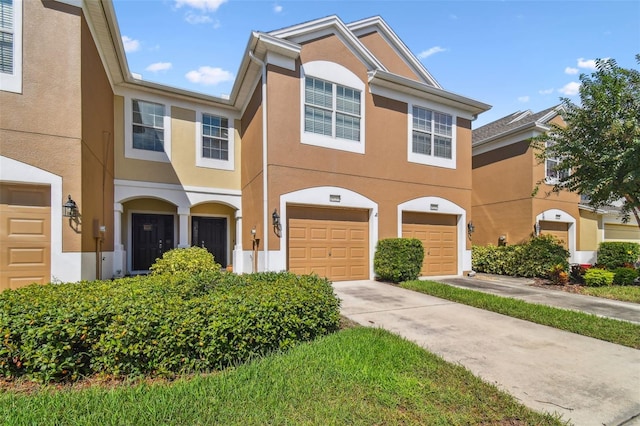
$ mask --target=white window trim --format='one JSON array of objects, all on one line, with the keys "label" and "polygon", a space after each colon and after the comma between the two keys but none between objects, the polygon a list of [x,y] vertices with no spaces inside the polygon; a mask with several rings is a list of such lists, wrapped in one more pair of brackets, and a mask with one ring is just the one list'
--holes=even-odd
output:
[{"label": "white window trim", "polygon": [[[200,167],[224,170],[235,171],[235,136],[234,119],[226,114],[217,111],[207,110],[196,110],[196,166]],[[228,160],[211,159],[203,156],[202,153],[203,146],[202,129],[203,114],[211,115],[226,118],[228,121]]]},{"label": "white window trim", "polygon": [[[550,177],[549,174],[550,171],[547,165],[547,161],[550,160],[555,161],[558,165],[561,161],[560,158],[556,157],[553,157],[549,158],[545,158],[544,164],[545,170],[545,183],[550,185],[554,185],[559,183],[560,182],[560,178],[554,177]],[[548,142],[545,142],[545,148],[548,144]],[[569,174],[568,170],[566,174]]]},{"label": "white window trim", "polygon": [[[457,118],[456,114],[424,103],[417,103],[409,102],[407,114],[408,118],[407,158],[408,162],[452,169],[456,169],[457,147]],[[413,106],[439,113],[450,115],[452,118],[451,152],[452,156],[451,159],[444,158],[423,154],[413,152]]]},{"label": "white window trim", "polygon": [[[365,152],[365,83],[354,73],[341,65],[332,62],[324,61],[313,61],[301,65],[300,92],[300,121],[301,143],[305,144],[362,154],[366,153]],[[331,83],[336,84],[360,91],[360,141],[356,141],[317,134],[315,133],[305,132],[305,77],[308,76],[324,80]]]},{"label": "white window trim", "polygon": [[[142,94],[142,96],[125,96],[124,104],[125,126],[124,130],[125,150],[125,157],[127,158],[159,162],[171,162],[171,105],[165,101],[156,97],[150,96],[146,94]],[[164,130],[164,152],[157,152],[133,148],[133,119],[132,102],[134,99],[139,101],[156,103],[164,106],[164,118],[163,122]]]},{"label": "white window trim", "polygon": [[23,0],[13,0],[13,20],[14,24],[13,29],[13,73],[11,74],[0,72],[0,90],[17,93],[22,93],[22,50],[23,4]]}]

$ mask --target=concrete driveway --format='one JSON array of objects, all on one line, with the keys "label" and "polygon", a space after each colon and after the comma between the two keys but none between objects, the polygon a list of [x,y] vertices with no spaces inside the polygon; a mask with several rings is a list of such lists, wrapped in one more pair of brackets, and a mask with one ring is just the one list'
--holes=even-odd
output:
[{"label": "concrete driveway", "polygon": [[556,413],[576,425],[640,425],[640,351],[448,301],[373,281],[348,281],[333,283],[335,293],[342,301],[341,312],[347,317],[364,326],[380,327],[400,335],[453,363],[461,364],[486,381],[497,385],[534,410]]}]

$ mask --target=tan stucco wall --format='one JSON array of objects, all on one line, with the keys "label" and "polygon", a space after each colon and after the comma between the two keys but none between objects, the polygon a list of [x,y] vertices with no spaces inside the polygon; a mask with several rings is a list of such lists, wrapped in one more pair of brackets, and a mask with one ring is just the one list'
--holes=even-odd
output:
[{"label": "tan stucco wall", "polygon": [[396,52],[386,40],[377,32],[372,32],[372,33],[361,35],[359,39],[387,69],[388,71],[414,80],[420,80],[418,77],[400,56]]},{"label": "tan stucco wall", "polygon": [[579,225],[580,233],[579,237],[580,239],[580,243],[577,247],[578,250],[590,251],[597,250],[602,238],[601,222],[598,214],[585,210],[580,210],[579,213],[580,227]]}]

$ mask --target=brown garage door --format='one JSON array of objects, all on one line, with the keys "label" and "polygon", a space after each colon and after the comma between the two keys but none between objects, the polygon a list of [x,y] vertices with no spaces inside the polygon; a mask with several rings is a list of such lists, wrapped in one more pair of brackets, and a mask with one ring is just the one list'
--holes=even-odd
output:
[{"label": "brown garage door", "polygon": [[50,282],[50,231],[51,227],[50,214],[50,188],[46,186],[6,184],[0,184],[0,290],[19,288],[34,282],[43,284]]},{"label": "brown garage door", "polygon": [[623,241],[640,242],[640,231],[637,225],[612,224],[606,223],[608,224],[604,224],[604,239],[607,241]]},{"label": "brown garage door", "polygon": [[564,248],[568,250],[568,223],[544,221],[540,221],[540,233],[542,234],[551,235],[561,241]]},{"label": "brown garage door", "polygon": [[364,210],[330,209],[320,208],[304,208],[292,206],[288,208],[288,267],[291,272],[298,274],[315,273],[334,281],[369,279],[369,235],[368,212]]},{"label": "brown garage door", "polygon": [[414,238],[419,239],[423,243],[425,254],[421,272],[421,276],[450,275],[455,275],[458,273],[457,260],[457,217],[452,215],[404,212],[403,215],[402,236],[405,238]]}]

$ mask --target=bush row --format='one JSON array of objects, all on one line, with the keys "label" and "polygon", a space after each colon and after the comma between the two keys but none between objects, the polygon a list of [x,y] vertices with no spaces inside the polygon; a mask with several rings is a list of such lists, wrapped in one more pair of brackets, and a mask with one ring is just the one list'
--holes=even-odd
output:
[{"label": "bush row", "polygon": [[549,277],[550,272],[559,266],[563,271],[568,271],[568,263],[569,253],[556,238],[550,235],[541,235],[521,244],[505,246],[472,246],[472,263],[474,271],[495,274],[528,277]]},{"label": "bush row", "polygon": [[391,238],[387,239],[383,239],[378,242],[374,257],[374,269],[375,273],[381,280],[396,283],[416,279],[420,274],[424,258],[424,248],[420,240],[412,238]]},{"label": "bush row", "polygon": [[597,264],[609,270],[613,270],[616,268],[633,265],[640,260],[640,244],[631,242],[601,242],[597,252]]},{"label": "bush row", "polygon": [[209,272],[191,274],[180,272],[114,280],[43,286],[33,285],[17,290],[0,293],[0,372],[6,379],[24,376],[41,382],[56,381],[72,381],[84,376],[99,373],[118,376],[137,375],[168,375],[221,368],[270,351],[287,348],[295,344],[337,330],[339,323],[339,303],[328,280],[313,276],[298,276],[288,273],[267,273],[239,276],[227,273]]}]

